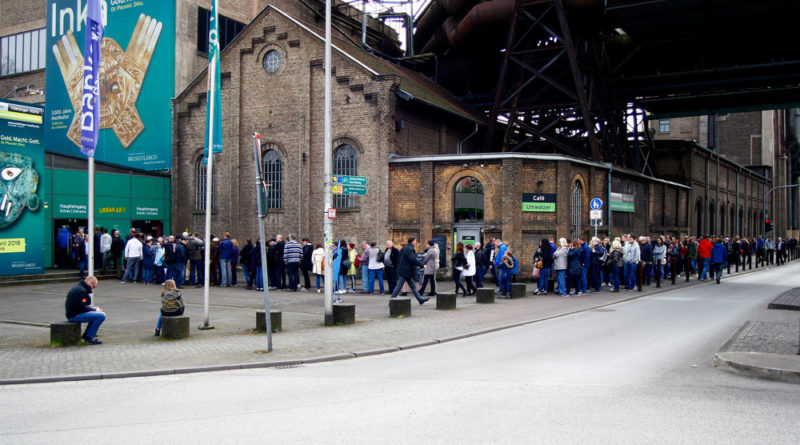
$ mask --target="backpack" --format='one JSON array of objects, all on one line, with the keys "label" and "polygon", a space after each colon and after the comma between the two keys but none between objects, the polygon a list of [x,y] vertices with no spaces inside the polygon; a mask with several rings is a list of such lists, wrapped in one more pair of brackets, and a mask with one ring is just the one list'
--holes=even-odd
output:
[{"label": "backpack", "polygon": [[600,258],[600,263],[603,265],[605,265],[608,258],[608,252],[603,246],[603,253]]},{"label": "backpack", "polygon": [[355,268],[357,269],[361,267],[361,256],[359,255],[357,255],[355,259]]},{"label": "backpack", "polygon": [[183,309],[181,302],[180,297],[175,299],[169,299],[162,295],[162,306],[161,310],[162,314],[169,314],[182,313]]},{"label": "backpack", "polygon": [[384,260],[385,252],[379,250],[378,254],[377,261],[381,263],[384,263]]}]

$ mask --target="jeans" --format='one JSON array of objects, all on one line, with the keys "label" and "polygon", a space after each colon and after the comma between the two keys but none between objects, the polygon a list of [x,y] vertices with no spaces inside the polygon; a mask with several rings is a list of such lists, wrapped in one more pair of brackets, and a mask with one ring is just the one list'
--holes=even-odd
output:
[{"label": "jeans", "polygon": [[99,311],[90,311],[75,316],[69,319],[70,322],[87,323],[87,328],[83,336],[92,339],[97,336],[97,332],[100,326],[106,320],[106,313]]},{"label": "jeans", "polygon": [[403,285],[407,283],[410,289],[420,304],[424,303],[425,299],[420,295],[416,287],[413,277],[406,277],[400,276],[398,279],[394,289],[390,298],[394,298],[402,291]]},{"label": "jeans", "polygon": [[[164,315],[160,313],[159,314],[158,320],[157,322],[156,329],[160,331],[162,324]],[[170,316],[178,316],[183,315],[183,311],[181,310],[180,312],[172,315],[167,315]]]},{"label": "jeans", "polygon": [[613,265],[611,266],[610,275],[611,281],[613,288],[615,291],[619,291],[620,281],[620,267],[618,266]]},{"label": "jeans", "polygon": [[487,271],[487,267],[485,266],[477,266],[475,278],[475,283],[477,287],[483,287],[483,283],[482,282],[485,275]]},{"label": "jeans", "polygon": [[557,293],[562,295],[566,293],[565,284],[565,279],[566,271],[567,270],[564,269],[560,270],[556,270],[556,279],[558,284],[557,287]]},{"label": "jeans", "polygon": [[589,270],[590,276],[590,288],[595,290],[595,291],[599,292],[601,287],[601,272],[602,266],[596,264],[591,266]]},{"label": "jeans", "polygon": [[631,290],[636,288],[636,273],[637,263],[632,263],[626,262],[624,265],[624,274],[625,288]]},{"label": "jeans", "polygon": [[550,273],[550,268],[542,268],[540,271],[540,275],[538,281],[538,288],[539,292],[545,292],[547,291],[549,275]]},{"label": "jeans", "polygon": [[129,257],[125,272],[121,281],[125,281],[127,279],[130,281],[135,281],[140,272],[141,262],[141,257]]},{"label": "jeans", "polygon": [[691,259],[690,262],[691,266],[691,270],[692,274],[696,274],[697,272],[697,263],[696,259]]},{"label": "jeans", "polygon": [[[286,263],[286,267],[289,281],[288,285],[288,289],[292,291],[297,291],[299,284],[299,262],[294,262],[290,263]],[[346,282],[345,287],[346,289]]]},{"label": "jeans", "polygon": [[581,293],[586,293],[588,285],[587,275],[588,269],[588,267],[582,267],[581,270]]},{"label": "jeans", "polygon": [[362,291],[365,292],[370,292],[369,289],[369,282],[368,284],[369,276],[369,271],[370,273],[368,266],[364,265],[361,267],[362,279]]},{"label": "jeans", "polygon": [[422,284],[420,288],[420,294],[424,294],[428,283],[430,283],[430,295],[436,294],[436,286],[435,275],[429,275],[425,274],[423,280]]},{"label": "jeans", "polygon": [[347,288],[347,276],[345,275],[340,274],[336,280],[335,286],[335,290],[343,292],[345,292]]},{"label": "jeans", "polygon": [[723,267],[723,263],[714,263],[712,264],[711,273],[711,278],[715,278],[718,283],[720,279],[721,279]]},{"label": "jeans", "polygon": [[377,277],[380,289],[380,293],[382,294],[384,293],[383,276],[383,268],[376,269],[370,270],[369,269],[369,273],[367,290],[371,295],[374,291],[374,282]]},{"label": "jeans", "polygon": [[155,265],[154,268],[154,277],[155,283],[162,284],[163,284],[165,280],[165,276],[164,269],[163,265]]},{"label": "jeans", "polygon": [[81,279],[85,278],[85,274],[87,267],[88,260],[85,258],[83,259],[78,260],[78,265],[80,273],[80,277]]},{"label": "jeans", "polygon": [[460,288],[465,296],[468,292],[462,283],[461,284],[460,277],[463,272],[455,268],[453,270],[453,282],[454,280],[456,286],[455,291],[457,295]]},{"label": "jeans", "polygon": [[231,286],[231,259],[219,259],[220,271],[220,286]]},{"label": "jeans", "polygon": [[247,284],[247,287],[250,288],[252,287],[252,279],[249,272],[249,268],[245,266],[246,267],[242,267],[242,272]]},{"label": "jeans", "polygon": [[186,262],[176,263],[174,266],[174,276],[173,278],[178,288],[182,288],[185,280],[185,274]]},{"label": "jeans", "polygon": [[142,281],[146,283],[152,283],[153,281],[154,272],[152,267],[143,267],[142,270]]},{"label": "jeans", "polygon": [[193,285],[204,284],[203,269],[203,259],[198,259],[196,260],[190,260],[190,283]]},{"label": "jeans", "polygon": [[709,265],[710,259],[704,258],[700,258],[701,264],[701,271],[699,279],[704,280],[707,278],[707,273],[709,269]]},{"label": "jeans", "polygon": [[324,276],[319,274],[315,274],[316,278],[316,287],[318,291],[321,289],[321,279],[324,280]]}]

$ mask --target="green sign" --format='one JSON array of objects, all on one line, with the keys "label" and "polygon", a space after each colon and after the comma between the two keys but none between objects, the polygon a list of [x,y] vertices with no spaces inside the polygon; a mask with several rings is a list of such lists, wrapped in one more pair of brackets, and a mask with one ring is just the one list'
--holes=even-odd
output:
[{"label": "green sign", "polygon": [[368,189],[364,186],[342,185],[334,185],[330,187],[333,194],[344,195],[366,195]]},{"label": "green sign", "polygon": [[[146,170],[170,169],[171,162],[172,109],[170,99],[174,96],[175,58],[175,2],[156,0],[116,0],[104,3],[103,13],[105,32],[101,43],[100,92],[101,114],[100,131],[95,157],[99,161]],[[46,55],[47,106],[45,116],[46,151],[82,158],[80,150],[81,129],[79,119],[83,89],[83,65],[86,0],[48,0]]]},{"label": "green sign", "polygon": [[610,211],[626,212],[631,213],[635,212],[634,196],[629,194],[615,193],[611,192],[610,195]]},{"label": "green sign", "polygon": [[44,111],[42,107],[11,101],[0,100],[0,275],[13,275],[44,273],[44,241],[45,213],[42,206],[40,182],[44,179],[44,156],[42,118]]},{"label": "green sign", "polygon": [[367,178],[362,176],[333,176],[331,181],[335,184],[350,185],[364,186],[367,185]]},{"label": "green sign", "polygon": [[522,200],[522,212],[556,212],[556,194],[528,193],[523,193]]}]

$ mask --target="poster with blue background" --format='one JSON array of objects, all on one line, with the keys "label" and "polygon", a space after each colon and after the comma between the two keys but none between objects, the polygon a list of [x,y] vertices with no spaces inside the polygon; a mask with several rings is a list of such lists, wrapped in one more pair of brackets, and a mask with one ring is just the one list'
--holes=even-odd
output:
[{"label": "poster with blue background", "polygon": [[44,178],[43,107],[5,100],[0,100],[0,275],[16,275],[44,273],[44,237],[45,215],[43,208],[41,182]]},{"label": "poster with blue background", "polygon": [[[95,154],[96,161],[145,170],[162,170],[171,168],[172,109],[170,100],[174,94],[175,32],[175,2],[159,0],[112,0],[100,2],[105,32],[101,41],[100,90],[100,132]],[[45,138],[47,151],[75,157],[85,157],[80,151],[81,125],[79,117],[82,108],[83,80],[83,45],[86,28],[86,0],[48,0],[47,37],[47,90],[45,124]]]}]

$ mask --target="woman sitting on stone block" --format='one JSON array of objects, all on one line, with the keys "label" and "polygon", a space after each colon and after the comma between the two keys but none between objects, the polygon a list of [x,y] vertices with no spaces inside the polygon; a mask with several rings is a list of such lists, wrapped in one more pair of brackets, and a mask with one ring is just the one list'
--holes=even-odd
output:
[{"label": "woman sitting on stone block", "polygon": [[162,318],[165,316],[178,316],[183,315],[185,307],[183,299],[180,292],[177,288],[175,281],[170,279],[165,282],[161,296],[162,304],[156,328],[155,329],[155,336],[160,336],[162,323]]}]

